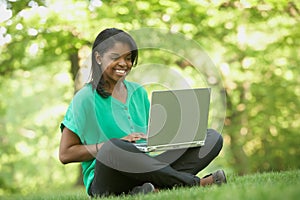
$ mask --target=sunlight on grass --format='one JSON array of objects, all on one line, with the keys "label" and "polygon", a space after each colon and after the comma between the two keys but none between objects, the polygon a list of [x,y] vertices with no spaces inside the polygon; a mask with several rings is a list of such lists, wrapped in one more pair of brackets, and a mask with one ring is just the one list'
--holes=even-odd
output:
[{"label": "sunlight on grass", "polygon": [[[238,176],[234,174],[228,174],[228,184],[224,185],[220,187],[216,186],[208,187],[179,188],[170,190],[163,190],[158,193],[152,193],[147,195],[125,196],[125,195],[117,197],[112,196],[100,199],[107,200],[127,200],[131,199],[142,200],[163,200],[198,199],[211,200],[222,199],[241,200],[254,199],[258,200],[273,199],[283,199],[296,200],[300,195],[299,186],[300,188],[300,170],[293,171],[264,173],[259,173],[251,175],[242,176]],[[15,195],[4,198],[8,200],[13,199],[36,200],[34,199],[55,200],[74,200],[89,199],[85,192],[84,188],[79,188],[55,190],[42,192],[25,196],[21,196]]]}]

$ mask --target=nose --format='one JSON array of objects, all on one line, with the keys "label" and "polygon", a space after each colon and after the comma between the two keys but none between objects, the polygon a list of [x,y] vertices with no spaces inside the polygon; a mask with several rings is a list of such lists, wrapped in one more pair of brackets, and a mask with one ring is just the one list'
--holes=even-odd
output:
[{"label": "nose", "polygon": [[120,58],[119,62],[118,63],[119,66],[126,67],[127,65],[127,64],[124,58]]}]

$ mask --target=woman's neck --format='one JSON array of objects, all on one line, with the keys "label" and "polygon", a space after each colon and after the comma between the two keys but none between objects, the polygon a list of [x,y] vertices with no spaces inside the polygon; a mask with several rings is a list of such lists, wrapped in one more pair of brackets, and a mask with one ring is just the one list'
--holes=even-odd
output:
[{"label": "woman's neck", "polygon": [[108,92],[112,94],[112,93],[117,92],[121,90],[125,87],[124,82],[123,84],[124,79],[120,79],[116,82],[117,81],[110,81],[104,80],[104,89]]},{"label": "woman's neck", "polygon": [[115,86],[114,89],[112,93],[112,97],[114,97],[114,98],[119,100],[121,102],[125,104],[127,100],[127,90],[126,86],[123,81],[119,81]]},{"label": "woman's neck", "polygon": [[124,79],[120,79],[116,82],[110,82],[106,81],[104,87],[104,89],[108,92],[116,99],[122,102],[122,103],[126,103],[127,97],[127,89],[125,84],[124,83]]}]

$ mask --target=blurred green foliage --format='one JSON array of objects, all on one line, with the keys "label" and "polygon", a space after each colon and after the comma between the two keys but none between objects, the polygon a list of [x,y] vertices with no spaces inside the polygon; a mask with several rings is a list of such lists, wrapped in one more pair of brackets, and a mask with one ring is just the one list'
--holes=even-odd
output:
[{"label": "blurred green foliage", "polygon": [[[147,27],[166,29],[173,33],[180,33],[200,44],[210,57],[221,74],[226,95],[226,114],[225,125],[222,133],[224,137],[224,149],[219,160],[222,165],[240,174],[262,171],[284,170],[299,168],[299,143],[297,138],[300,127],[300,71],[298,67],[300,63],[300,14],[298,1],[274,0],[259,1],[255,0],[233,1],[228,0],[210,1],[186,0],[182,1],[160,0],[137,1],[131,0],[116,1],[98,0],[70,0],[8,1],[0,0],[0,7],[0,136],[0,196],[9,192],[17,192],[28,193],[41,187],[57,186],[76,181],[78,174],[77,165],[63,166],[58,161],[57,155],[60,133],[58,127],[77,86],[73,89],[77,73],[90,51],[91,43],[100,30],[109,27],[115,27],[129,31]],[[180,50],[176,55],[157,50],[150,52],[141,50],[140,65],[145,65],[152,62],[154,67],[167,66],[175,72],[188,77],[196,87],[203,77],[196,72],[194,67],[180,56]],[[170,76],[162,71],[154,74],[159,82],[177,76]],[[142,77],[144,73],[135,73],[131,77],[134,81]],[[152,85],[149,90],[156,86]]]}]

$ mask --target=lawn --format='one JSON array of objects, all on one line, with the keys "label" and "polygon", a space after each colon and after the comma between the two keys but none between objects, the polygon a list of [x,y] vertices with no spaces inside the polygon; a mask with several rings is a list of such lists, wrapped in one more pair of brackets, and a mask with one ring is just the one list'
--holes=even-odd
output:
[{"label": "lawn", "polygon": [[[300,170],[292,170],[294,171],[260,173],[244,176],[239,176],[232,174],[228,174],[228,184],[220,186],[184,188],[180,188],[169,190],[164,190],[157,193],[152,193],[147,195],[125,196],[102,198],[104,200],[127,200],[131,199],[150,200],[182,200],[180,199],[188,200],[193,199],[214,200],[218,199],[243,200],[264,200],[269,199],[276,200],[276,199],[280,200],[284,199],[289,200],[299,199],[300,195]],[[85,193],[84,189],[80,187],[80,189],[52,191],[42,192],[25,196],[16,195],[5,197],[0,197],[2,199],[16,199],[33,200],[37,199],[42,200],[88,200],[89,198]]]}]

